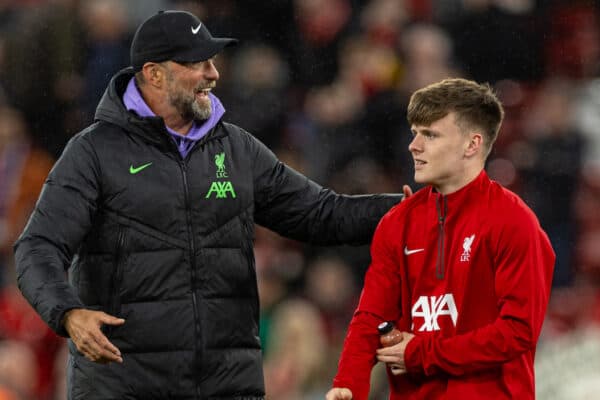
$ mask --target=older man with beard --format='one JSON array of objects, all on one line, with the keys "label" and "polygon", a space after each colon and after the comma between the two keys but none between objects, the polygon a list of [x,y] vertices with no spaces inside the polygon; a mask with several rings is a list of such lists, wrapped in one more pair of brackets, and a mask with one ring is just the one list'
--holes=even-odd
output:
[{"label": "older man with beard", "polygon": [[49,175],[30,221],[15,246],[19,287],[26,298],[54,331],[69,338],[68,399],[255,399],[264,399],[261,347],[258,334],[258,297],[253,246],[254,222],[288,237],[318,244],[368,243],[381,216],[401,199],[401,195],[344,196],[322,187],[280,162],[271,151],[245,130],[223,121],[224,107],[211,91],[220,77],[212,58],[235,39],[214,38],[199,19],[187,12],[169,11],[150,16],[138,29],[131,44],[131,66],[114,75],[96,111],[96,123],[73,137]]}]

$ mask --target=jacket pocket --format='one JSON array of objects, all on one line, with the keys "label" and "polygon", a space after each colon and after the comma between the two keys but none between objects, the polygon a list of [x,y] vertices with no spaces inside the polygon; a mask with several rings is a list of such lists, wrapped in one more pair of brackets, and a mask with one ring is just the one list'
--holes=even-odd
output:
[{"label": "jacket pocket", "polygon": [[[117,233],[117,239],[114,255],[114,265],[111,284],[110,287],[110,294],[108,308],[108,313],[112,316],[119,317],[121,310],[121,298],[120,294],[121,284],[123,280],[123,276],[125,265],[127,260],[126,253],[126,227],[122,225],[119,225]],[[114,328],[115,327],[105,325],[104,327],[107,335],[111,334]]]}]

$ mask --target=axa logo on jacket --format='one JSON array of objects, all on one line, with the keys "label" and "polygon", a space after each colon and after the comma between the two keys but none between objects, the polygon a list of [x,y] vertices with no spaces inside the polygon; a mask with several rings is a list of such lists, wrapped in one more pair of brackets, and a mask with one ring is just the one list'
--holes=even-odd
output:
[{"label": "axa logo on jacket", "polygon": [[[213,181],[205,197],[206,199],[210,198],[213,193],[215,194],[217,199],[221,199],[228,198],[228,194],[232,198],[236,198],[235,190],[231,181]],[[228,174],[226,170],[225,158],[225,154],[226,153],[222,152],[214,155],[214,160],[216,168],[216,179],[229,178]]]},{"label": "axa logo on jacket", "polygon": [[420,332],[425,332],[440,331],[438,320],[441,316],[450,317],[455,327],[458,316],[458,314],[453,294],[449,293],[438,296],[420,296],[414,304],[411,311],[412,317],[412,331],[415,332],[415,323],[423,321],[417,330]]}]

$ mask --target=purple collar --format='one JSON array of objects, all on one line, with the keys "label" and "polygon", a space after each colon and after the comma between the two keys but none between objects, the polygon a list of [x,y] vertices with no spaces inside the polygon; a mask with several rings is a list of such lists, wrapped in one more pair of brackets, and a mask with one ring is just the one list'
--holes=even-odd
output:
[{"label": "purple collar", "polygon": [[[198,121],[194,121],[192,126],[187,135],[183,135],[173,130],[169,127],[165,125],[166,129],[171,135],[177,146],[182,157],[185,158],[195,143],[203,137],[216,125],[223,115],[225,110],[219,99],[211,93],[209,93],[212,106],[212,112],[209,119],[200,123]],[[123,101],[127,110],[131,110],[137,113],[141,117],[155,117],[156,115],[145,102],[135,83],[135,78],[131,77],[123,97]]]}]

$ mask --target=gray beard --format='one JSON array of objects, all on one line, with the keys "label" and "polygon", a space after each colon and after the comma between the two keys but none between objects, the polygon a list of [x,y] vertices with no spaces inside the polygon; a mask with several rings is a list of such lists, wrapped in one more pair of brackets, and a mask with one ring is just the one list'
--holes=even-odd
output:
[{"label": "gray beard", "polygon": [[201,106],[198,102],[194,101],[192,103],[192,109],[195,119],[200,120],[207,120],[211,117],[212,113],[212,101],[209,96],[208,99],[208,104],[205,106]]},{"label": "gray beard", "polygon": [[196,103],[195,98],[188,98],[181,96],[176,97],[171,97],[170,100],[171,104],[175,107],[183,119],[188,120],[205,120],[209,119],[212,114],[212,103],[210,98],[208,98],[208,104],[205,106],[201,106],[197,101]]}]

